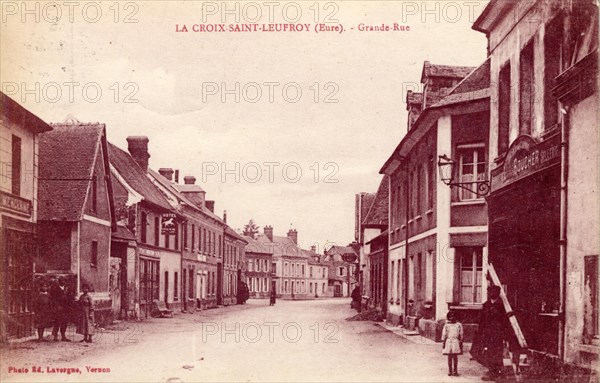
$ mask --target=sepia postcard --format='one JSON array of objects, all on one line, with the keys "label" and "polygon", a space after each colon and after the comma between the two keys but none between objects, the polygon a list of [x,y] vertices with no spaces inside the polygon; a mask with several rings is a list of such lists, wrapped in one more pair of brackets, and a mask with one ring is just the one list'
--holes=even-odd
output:
[{"label": "sepia postcard", "polygon": [[0,382],[558,382],[591,383],[599,381],[598,255],[600,251],[598,27],[598,0],[214,0],[0,0]]}]

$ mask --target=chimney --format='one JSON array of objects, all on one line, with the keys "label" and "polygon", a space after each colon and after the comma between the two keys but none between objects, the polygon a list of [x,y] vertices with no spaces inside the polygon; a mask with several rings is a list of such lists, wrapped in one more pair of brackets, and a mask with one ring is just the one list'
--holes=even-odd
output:
[{"label": "chimney", "polygon": [[310,247],[310,251],[314,253],[316,253],[316,245],[313,245]]},{"label": "chimney", "polygon": [[179,170],[175,170],[174,174],[175,173],[174,177],[175,175],[175,179],[174,181],[177,185],[179,182]]},{"label": "chimney", "polygon": [[226,223],[227,223],[227,212],[228,211],[224,210],[223,215],[223,222]]},{"label": "chimney", "polygon": [[214,212],[215,201],[207,200],[206,199],[205,204],[206,208],[212,212],[213,214]]},{"label": "chimney", "polygon": [[273,240],[273,230],[272,226],[269,225],[264,227],[264,233],[267,238],[272,242]]},{"label": "chimney", "polygon": [[142,169],[146,173],[148,169],[150,155],[148,152],[148,145],[149,139],[145,136],[130,136],[126,139],[128,143],[128,150],[131,156]]},{"label": "chimney", "polygon": [[196,180],[196,177],[192,176],[185,176],[184,179],[184,184],[189,185],[191,185],[195,184]]},{"label": "chimney", "polygon": [[174,172],[172,168],[159,168],[158,170],[159,174],[168,180],[171,181],[173,180],[173,174]]},{"label": "chimney", "polygon": [[290,229],[287,234],[288,238],[290,238],[297,246],[298,242],[298,234],[296,230],[294,229]]}]

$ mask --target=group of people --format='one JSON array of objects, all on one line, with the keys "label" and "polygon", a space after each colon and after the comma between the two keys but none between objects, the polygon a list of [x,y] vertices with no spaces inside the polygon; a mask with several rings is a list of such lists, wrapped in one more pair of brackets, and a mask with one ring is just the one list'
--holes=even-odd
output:
[{"label": "group of people", "polygon": [[42,285],[34,303],[35,323],[37,330],[38,340],[43,342],[45,329],[52,326],[52,333],[54,341],[58,341],[58,335],[60,331],[61,341],[69,342],[71,341],[66,335],[67,326],[71,322],[75,322],[77,326],[77,333],[85,337],[80,341],[91,343],[94,332],[94,314],[93,301],[89,293],[89,287],[86,285],[82,286],[82,293],[77,301],[75,298],[75,294],[67,284],[64,278],[60,277],[49,286],[45,284]]},{"label": "group of people", "polygon": [[[470,352],[473,358],[488,368],[488,372],[481,379],[485,381],[495,380],[502,372],[503,364],[504,342],[509,341],[512,347],[516,347],[515,338],[511,335],[510,326],[500,295],[502,289],[498,286],[492,285],[488,287],[488,299],[483,305],[477,334],[472,344]],[[458,376],[458,355],[463,354],[463,339],[464,335],[462,324],[457,321],[456,313],[451,309],[447,315],[447,320],[442,331],[442,353],[448,357],[448,376]]]}]

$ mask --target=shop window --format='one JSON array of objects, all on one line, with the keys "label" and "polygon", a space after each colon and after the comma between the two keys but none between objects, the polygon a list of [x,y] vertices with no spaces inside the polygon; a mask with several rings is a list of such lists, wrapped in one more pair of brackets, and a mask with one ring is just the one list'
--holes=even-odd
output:
[{"label": "shop window", "polygon": [[21,185],[21,171],[22,151],[22,147],[21,138],[15,135],[12,135],[12,151],[11,176],[12,194],[20,197]]},{"label": "shop window", "polygon": [[90,264],[91,267],[97,267],[98,261],[98,242],[96,241],[92,241],[91,244]]},{"label": "shop window", "polygon": [[[471,190],[477,190],[478,182],[486,180],[487,176],[486,169],[485,146],[482,144],[478,144],[472,145],[458,147],[457,151],[459,162],[460,179],[462,183],[467,185]],[[459,191],[459,200],[463,201],[472,200],[479,198],[476,194],[468,190],[460,188]]]},{"label": "shop window", "polygon": [[584,257],[584,341],[589,344],[598,345],[600,337],[599,336],[599,318],[598,311],[599,307],[598,284],[598,255]]},{"label": "shop window", "polygon": [[534,84],[534,61],[533,38],[520,53],[519,79],[519,134],[531,134],[533,126],[533,122]]},{"label": "shop window", "polygon": [[498,155],[503,155],[508,150],[509,142],[510,117],[511,79],[511,66],[509,61],[500,71],[499,75],[498,94]]},{"label": "shop window", "polygon": [[482,299],[482,274],[483,266],[482,261],[483,259],[481,247],[460,247],[456,249],[457,259],[459,263],[459,267],[460,273],[459,277],[460,283],[460,303],[481,303]]}]

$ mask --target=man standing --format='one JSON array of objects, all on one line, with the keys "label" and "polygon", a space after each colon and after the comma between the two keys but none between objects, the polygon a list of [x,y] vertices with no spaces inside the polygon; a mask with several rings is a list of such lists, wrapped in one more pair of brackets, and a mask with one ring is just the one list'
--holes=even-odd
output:
[{"label": "man standing", "polygon": [[501,290],[499,286],[492,285],[487,288],[488,294],[488,300],[483,304],[479,326],[478,335],[474,341],[471,352],[475,358],[486,366],[489,371],[481,380],[488,381],[494,380],[502,373],[503,361],[504,340],[508,340],[507,332],[509,325],[503,303],[500,297]]},{"label": "man standing", "polygon": [[69,342],[71,340],[66,337],[66,330],[69,319],[72,301],[70,293],[63,277],[59,277],[57,283],[53,284],[52,288],[50,291],[51,304],[53,305],[54,317],[54,325],[52,333],[55,341],[58,341],[58,332],[60,329],[61,337],[61,341]]}]

